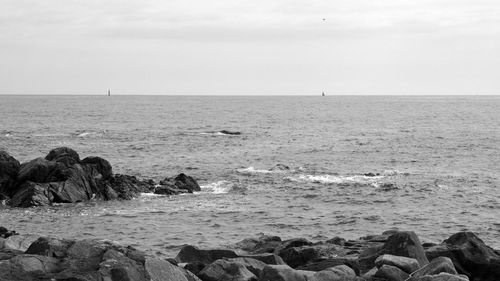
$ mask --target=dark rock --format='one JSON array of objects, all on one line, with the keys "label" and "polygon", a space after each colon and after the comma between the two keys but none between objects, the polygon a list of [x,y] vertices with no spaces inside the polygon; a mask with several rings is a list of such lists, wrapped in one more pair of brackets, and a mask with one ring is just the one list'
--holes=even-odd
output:
[{"label": "dark rock", "polygon": [[383,246],[378,246],[367,249],[362,252],[359,257],[360,264],[362,271],[367,270],[373,267],[376,258],[384,254],[390,254],[390,255],[407,257],[416,259],[421,267],[429,263],[417,235],[411,231],[401,231],[389,236],[387,240]]},{"label": "dark rock", "polygon": [[268,170],[271,171],[289,171],[292,169],[288,166],[283,164],[276,164],[275,166]]},{"label": "dark rock", "polygon": [[3,249],[0,245],[0,261],[7,260],[8,260],[16,256],[23,254],[24,252],[22,251],[10,249]]},{"label": "dark rock", "polygon": [[202,250],[196,247],[189,245],[187,245],[181,248],[181,249],[175,258],[176,261],[180,263],[186,263],[199,262],[203,263],[207,265],[219,259],[226,258],[235,258],[239,256],[233,251],[224,249],[220,249]]},{"label": "dark rock", "polygon": [[165,185],[162,185],[155,187],[154,192],[155,194],[164,195],[177,195],[182,193],[183,192],[178,189],[174,188],[170,186]]},{"label": "dark rock", "polygon": [[12,190],[11,190],[14,184],[18,174],[20,167],[20,163],[14,157],[10,156],[7,152],[0,150],[0,197],[4,197],[7,198],[11,196]]},{"label": "dark rock", "polygon": [[496,251],[489,247],[479,238],[474,233],[468,232],[460,232],[453,235],[444,241],[442,245],[437,246],[427,249],[427,255],[431,258],[442,256],[449,257],[453,262],[458,272],[467,275],[473,280],[489,281],[498,280],[500,273],[500,256]]},{"label": "dark rock", "polygon": [[245,258],[249,258],[261,261],[266,264],[272,265],[276,265],[285,264],[285,263],[281,257],[275,254],[269,253],[261,253],[263,254],[246,255],[242,255],[239,257]]},{"label": "dark rock", "polygon": [[0,280],[39,280],[38,277],[46,275],[60,271],[58,260],[53,258],[41,256],[31,255],[19,255],[7,260],[0,262]]},{"label": "dark rock", "polygon": [[206,264],[198,261],[194,261],[194,262],[187,263],[183,268],[189,271],[196,275],[198,275],[200,271],[202,271],[206,266]]},{"label": "dark rock", "polygon": [[386,265],[396,266],[404,271],[409,274],[419,269],[419,264],[417,260],[412,258],[383,254],[385,255],[380,256],[376,259],[375,264],[378,268],[385,264]]},{"label": "dark rock", "polygon": [[115,249],[110,248],[104,253],[102,257],[102,261],[99,265],[99,270],[100,274],[104,277],[108,276],[114,281],[125,280],[142,281],[146,281],[148,280],[146,271],[143,264],[137,262],[129,258],[123,253]]},{"label": "dark rock", "polygon": [[458,274],[450,258],[444,257],[439,257],[434,259],[427,265],[411,274],[412,278],[411,281],[415,281],[420,279],[418,278],[428,275],[435,275],[443,272],[448,273],[455,275],[459,275]]},{"label": "dark rock", "polygon": [[343,257],[334,257],[322,260],[314,261],[308,263],[302,266],[297,267],[298,270],[314,271],[318,272],[335,266],[344,265],[348,266],[353,269],[356,274],[360,273],[359,263],[356,256],[345,256]]},{"label": "dark rock", "polygon": [[261,261],[255,259],[249,258],[240,257],[238,258],[237,258],[224,259],[228,261],[228,262],[235,263],[242,265],[256,276],[260,276],[260,273],[261,275],[263,269],[267,264]]},{"label": "dark rock", "polygon": [[0,238],[7,238],[14,235],[18,235],[18,233],[14,232],[16,231],[10,230],[10,231],[7,229],[1,226],[0,227]]},{"label": "dark rock", "polygon": [[37,158],[31,161],[21,164],[17,179],[17,183],[23,183],[27,181],[38,183],[44,183],[64,181],[70,177],[70,172],[67,166],[63,164],[56,162],[47,160],[43,158]]},{"label": "dark rock", "polygon": [[92,240],[80,240],[82,241],[77,241],[70,247],[68,249],[66,253],[68,262],[68,268],[81,271],[94,271],[98,270],[100,264],[103,259],[103,256],[106,251],[106,245],[101,243],[97,243]]},{"label": "dark rock", "polygon": [[43,206],[50,205],[54,199],[53,195],[50,191],[50,184],[44,183],[36,183],[29,181],[22,184],[14,195],[11,200],[11,205],[15,207],[22,207]]},{"label": "dark rock", "polygon": [[110,180],[113,175],[111,164],[106,160],[102,158],[98,157],[87,157],[81,161],[81,163],[92,167],[101,175],[103,180]]},{"label": "dark rock", "polygon": [[52,150],[46,155],[45,159],[49,161],[61,162],[64,163],[69,166],[77,163],[81,160],[77,152],[70,148],[66,147],[60,147]]},{"label": "dark rock", "polygon": [[116,174],[116,175],[108,181],[111,187],[116,193],[120,199],[124,199],[128,200],[138,196],[141,193],[150,192],[154,190],[154,186],[151,185],[145,181],[140,180],[133,176]]},{"label": "dark rock", "polygon": [[346,242],[347,241],[343,238],[339,237],[335,237],[330,239],[324,242],[328,243],[333,244],[341,246],[344,246]]},{"label": "dark rock", "polygon": [[176,188],[186,190],[190,193],[194,192],[195,191],[201,191],[201,188],[195,179],[182,173],[181,173],[173,179],[173,184]]},{"label": "dark rock", "polygon": [[62,258],[66,257],[66,254],[68,250],[75,242],[71,240],[58,239],[54,238],[44,237],[40,237],[30,245],[28,249],[26,250],[26,254],[29,254],[45,256],[57,258]]},{"label": "dark rock", "polygon": [[224,134],[229,135],[241,135],[241,132],[235,131],[222,130],[218,132]]},{"label": "dark rock", "polygon": [[283,241],[276,251],[279,252],[286,249],[292,248],[305,246],[309,246],[313,244],[313,243],[303,238],[297,238],[293,239],[290,239]]},{"label": "dark rock", "polygon": [[395,266],[388,265],[384,264],[379,269],[374,276],[375,277],[382,278],[388,281],[405,281],[409,276],[409,274],[405,272],[401,269]]},{"label": "dark rock", "polygon": [[206,267],[197,275],[204,281],[257,281],[257,277],[242,264],[240,262],[230,261],[232,260],[219,259]]},{"label": "dark rock", "polygon": [[286,248],[280,251],[279,255],[283,260],[287,264],[293,268],[304,265],[313,260],[319,258],[319,253],[316,248],[312,247],[294,247],[292,248]]}]

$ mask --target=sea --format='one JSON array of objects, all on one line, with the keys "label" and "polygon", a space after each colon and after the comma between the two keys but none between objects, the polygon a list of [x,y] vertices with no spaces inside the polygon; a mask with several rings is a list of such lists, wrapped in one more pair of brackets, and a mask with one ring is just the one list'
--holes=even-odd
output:
[{"label": "sea", "polygon": [[[326,240],[336,236],[352,239],[393,229],[416,231],[422,242],[439,243],[458,231],[472,231],[493,248],[500,249],[500,96],[144,96],[0,96],[0,147],[21,162],[44,156],[53,148],[65,146],[75,149],[81,157],[100,156],[111,162],[114,173],[134,175],[140,178],[159,180],[185,173],[195,178],[201,186],[201,192],[175,196],[144,194],[129,201],[99,201],[22,209],[0,206],[0,225],[19,232],[73,239],[104,239],[136,247],[152,255],[174,257],[182,245],[189,244],[205,248],[225,247],[243,239],[266,234],[279,236],[283,239],[301,237],[314,241]],[[224,134],[222,130],[242,133],[238,135]]]}]

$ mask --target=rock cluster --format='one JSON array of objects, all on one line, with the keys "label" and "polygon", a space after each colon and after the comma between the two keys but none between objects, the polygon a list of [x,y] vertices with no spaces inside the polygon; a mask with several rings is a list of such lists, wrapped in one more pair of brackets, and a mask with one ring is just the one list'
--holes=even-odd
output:
[{"label": "rock cluster", "polygon": [[0,228],[3,233],[11,233],[5,238],[0,238],[0,280],[115,281],[119,280],[224,281],[424,281],[489,281],[500,280],[500,253],[485,245],[475,234],[468,232],[461,232],[453,235],[440,245],[421,244],[414,232],[392,231],[379,235],[369,236],[354,240],[333,239],[323,242],[313,243],[305,239],[295,239],[283,240],[275,236],[263,236],[255,239],[250,238],[229,246],[225,249],[202,249],[189,245],[184,246],[174,259],[164,260],[148,256],[132,247],[126,247],[104,241],[88,240],[79,241],[22,235]]},{"label": "rock cluster", "polygon": [[25,207],[49,205],[53,203],[69,203],[80,202],[96,198],[105,200],[122,199],[130,199],[143,192],[151,192],[170,195],[189,192],[199,191],[200,187],[194,178],[181,174],[174,178],[167,178],[158,185],[152,180],[140,180],[133,176],[113,174],[111,164],[105,159],[98,157],[88,157],[81,160],[78,152],[66,147],[52,149],[44,158],[38,158],[22,164],[4,151],[0,151],[0,199],[8,202],[15,207]]}]

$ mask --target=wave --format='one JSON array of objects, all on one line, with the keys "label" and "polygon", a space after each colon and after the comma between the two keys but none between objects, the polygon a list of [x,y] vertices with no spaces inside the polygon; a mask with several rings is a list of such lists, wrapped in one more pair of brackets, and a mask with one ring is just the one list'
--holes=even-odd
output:
[{"label": "wave", "polygon": [[224,180],[216,182],[205,185],[200,185],[202,192],[204,192],[218,194],[223,194],[233,192],[242,192],[246,190],[246,188],[242,187],[239,186],[232,182]]},{"label": "wave", "polygon": [[72,135],[74,135],[78,137],[83,138],[91,136],[101,136],[105,134],[106,134],[106,130],[100,131],[92,131],[80,130],[82,131],[77,131]]},{"label": "wave", "polygon": [[239,136],[243,133],[236,131],[232,131],[222,130],[220,131],[212,131],[199,133],[203,135],[221,136]]},{"label": "wave", "polygon": [[345,176],[339,176],[331,175],[325,174],[327,175],[301,175],[290,177],[286,177],[286,179],[291,181],[298,182],[309,182],[327,184],[347,184],[351,183],[376,186],[378,180],[384,179],[384,176],[367,176],[363,175]]},{"label": "wave", "polygon": [[[290,168],[290,167],[283,164],[278,164],[273,167],[269,169],[266,170],[262,169],[256,169],[252,166],[245,168],[237,169],[238,174],[239,173],[246,174],[254,174],[259,173],[264,174],[281,173],[294,172],[296,171]],[[303,169],[301,166],[299,169]]]}]

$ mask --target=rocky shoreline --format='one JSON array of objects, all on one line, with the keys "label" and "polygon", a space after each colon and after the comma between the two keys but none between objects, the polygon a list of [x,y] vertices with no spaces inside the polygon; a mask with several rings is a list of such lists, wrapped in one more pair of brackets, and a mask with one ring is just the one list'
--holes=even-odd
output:
[{"label": "rocky shoreline", "polygon": [[26,207],[50,205],[54,203],[71,203],[87,201],[92,199],[113,200],[127,200],[137,196],[141,193],[149,192],[166,195],[175,195],[183,193],[190,193],[201,190],[195,179],[182,173],[172,178],[166,178],[158,183],[151,179],[144,180],[138,179],[134,176],[127,175],[113,174],[112,167],[108,161],[100,157],[87,157],[81,160],[79,154],[71,148],[61,147],[52,150],[43,158],[37,158],[22,164],[5,151],[0,151],[0,199],[4,204],[16,207]]},{"label": "rocky shoreline", "polygon": [[191,245],[185,245],[174,258],[160,259],[146,254],[132,247],[119,245],[108,241],[96,240],[75,240],[25,235],[0,227],[0,281],[21,280],[98,281],[138,280],[167,281],[357,281],[365,280],[370,281],[491,281],[500,280],[500,252],[489,247],[472,232],[460,232],[452,235],[440,244],[422,243],[413,231],[387,231],[380,235],[372,235],[353,240],[346,240],[337,236],[326,241],[314,243],[302,238],[284,240],[276,236],[264,236],[246,239],[222,249],[201,249]]}]

